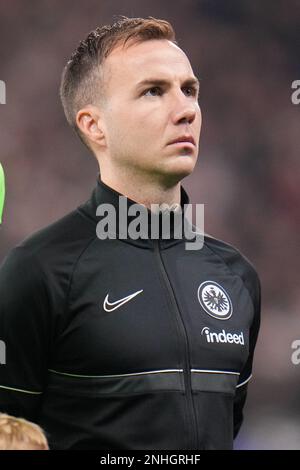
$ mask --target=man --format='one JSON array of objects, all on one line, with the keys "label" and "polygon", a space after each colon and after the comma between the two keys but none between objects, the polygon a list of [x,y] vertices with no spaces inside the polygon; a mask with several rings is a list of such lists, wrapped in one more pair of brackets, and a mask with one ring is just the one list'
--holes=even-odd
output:
[{"label": "man", "polygon": [[206,235],[202,249],[186,250],[186,237],[175,237],[178,219],[173,218],[169,237],[163,237],[160,229],[158,239],[148,237],[123,236],[134,217],[118,218],[108,238],[101,238],[97,230],[104,214],[101,208],[113,207],[119,216],[121,196],[125,197],[130,212],[135,203],[146,211],[151,223],[152,204],[182,207],[190,201],[180,182],[193,171],[197,158],[201,124],[201,114],[198,102],[199,83],[185,54],[176,43],[173,29],[168,22],[152,18],[134,19],[123,17],[112,25],[95,29],[79,46],[65,67],[61,87],[61,97],[67,120],[96,157],[100,168],[100,176],[90,199],[65,217],[35,234],[16,247],[4,261],[0,274],[0,333],[6,345],[7,361],[0,369],[0,410],[37,421],[47,433],[50,449],[230,449],[241,424],[260,320],[260,286],[258,277],[252,265],[233,247]]}]

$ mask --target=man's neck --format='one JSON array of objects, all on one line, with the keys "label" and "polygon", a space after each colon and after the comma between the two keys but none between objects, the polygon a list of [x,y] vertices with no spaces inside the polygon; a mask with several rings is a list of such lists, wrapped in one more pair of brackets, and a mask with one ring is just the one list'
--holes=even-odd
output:
[{"label": "man's neck", "polygon": [[121,194],[136,202],[136,203],[145,205],[149,209],[151,209],[151,204],[167,204],[170,206],[174,204],[180,204],[180,181],[175,186],[167,187],[161,187],[158,183],[154,184],[153,182],[137,181],[135,178],[130,181],[126,181],[126,179],[122,179],[110,178],[105,175],[101,175],[101,179],[105,184]]}]

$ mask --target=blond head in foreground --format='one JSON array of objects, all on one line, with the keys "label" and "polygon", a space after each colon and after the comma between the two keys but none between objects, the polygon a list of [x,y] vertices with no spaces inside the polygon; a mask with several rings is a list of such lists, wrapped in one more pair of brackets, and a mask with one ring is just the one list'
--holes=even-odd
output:
[{"label": "blond head in foreground", "polygon": [[0,450],[49,450],[47,440],[42,429],[38,425],[21,418],[17,418],[6,414],[0,413]]}]

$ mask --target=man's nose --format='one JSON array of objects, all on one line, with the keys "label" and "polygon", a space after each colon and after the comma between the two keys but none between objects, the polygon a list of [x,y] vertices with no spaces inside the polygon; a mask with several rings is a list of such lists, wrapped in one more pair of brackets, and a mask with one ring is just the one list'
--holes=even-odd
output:
[{"label": "man's nose", "polygon": [[174,102],[173,107],[173,122],[176,124],[181,124],[186,123],[190,124],[195,120],[197,112],[196,108],[197,104],[195,102],[191,102],[191,98],[189,98],[185,96],[182,96],[184,97],[177,98],[176,105]]}]

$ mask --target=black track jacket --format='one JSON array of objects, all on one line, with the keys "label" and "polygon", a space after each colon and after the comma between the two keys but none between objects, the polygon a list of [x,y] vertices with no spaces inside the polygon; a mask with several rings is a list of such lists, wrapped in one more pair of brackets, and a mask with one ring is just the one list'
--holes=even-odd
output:
[{"label": "black track jacket", "polygon": [[[260,280],[251,264],[236,248],[207,235],[201,250],[185,250],[185,239],[165,239],[98,239],[95,228],[100,219],[96,214],[97,205],[110,202],[118,210],[119,193],[107,186],[98,178],[90,199],[60,220],[37,232],[12,249],[1,265],[0,274],[0,337],[2,348],[2,363],[0,367],[0,411],[23,417],[40,424],[46,432],[51,449],[168,449],[172,450],[233,449],[233,440],[240,427],[260,321]],[[189,203],[188,196],[181,185],[181,205]],[[117,233],[124,228],[117,224]],[[135,202],[127,198],[128,206]]]}]

